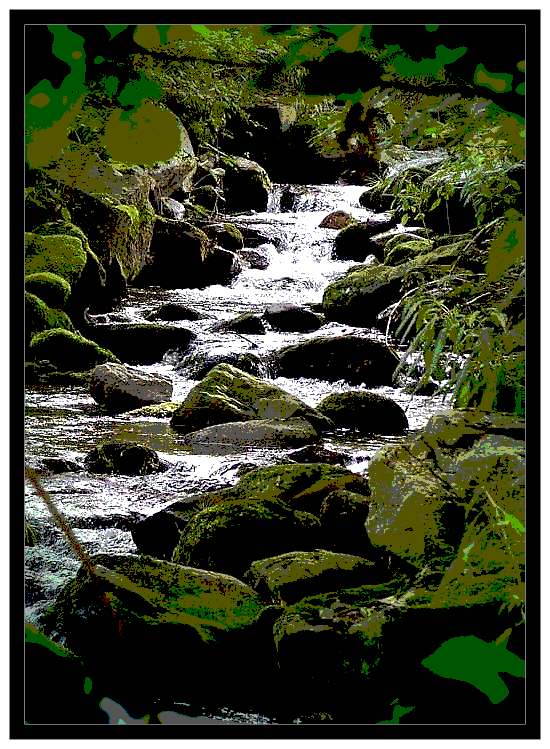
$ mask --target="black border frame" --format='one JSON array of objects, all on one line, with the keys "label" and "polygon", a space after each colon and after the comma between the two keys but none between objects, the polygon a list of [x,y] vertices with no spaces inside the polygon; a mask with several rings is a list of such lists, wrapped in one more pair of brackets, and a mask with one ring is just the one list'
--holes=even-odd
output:
[{"label": "black border frame", "polygon": [[[243,10],[232,9],[146,10],[10,10],[10,155],[11,214],[10,241],[10,431],[12,443],[10,479],[10,686],[10,739],[19,739],[420,739],[540,739],[540,320],[540,10],[453,10],[447,9],[365,10],[345,8],[341,10],[279,9]],[[526,103],[529,132],[527,142],[527,379],[527,465],[528,469],[527,594],[528,627],[527,632],[526,724],[509,725],[475,724],[469,725],[430,724],[372,725],[368,724],[171,726],[130,726],[120,729],[105,725],[28,725],[24,723],[23,676],[23,588],[20,575],[24,565],[23,528],[23,429],[24,409],[23,284],[21,234],[24,224],[22,193],[24,183],[23,170],[24,95],[23,74],[24,28],[29,24],[164,23],[280,23],[361,23],[415,25],[428,23],[474,25],[525,24],[529,79]]]}]

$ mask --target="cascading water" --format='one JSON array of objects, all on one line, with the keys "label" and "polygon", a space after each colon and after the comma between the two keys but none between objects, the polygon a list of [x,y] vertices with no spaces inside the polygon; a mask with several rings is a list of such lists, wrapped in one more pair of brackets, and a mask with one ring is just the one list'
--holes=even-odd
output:
[{"label": "cascading water", "polygon": [[[262,235],[267,239],[254,249],[268,257],[267,269],[244,269],[230,286],[213,285],[204,289],[163,290],[156,288],[132,289],[122,308],[106,317],[112,322],[145,322],[147,313],[165,302],[180,302],[207,315],[204,319],[165,324],[186,327],[198,335],[192,349],[183,356],[170,351],[161,362],[142,369],[170,375],[174,384],[173,400],[182,400],[197,381],[188,378],[189,364],[204,354],[253,353],[265,363],[268,376],[270,352],[308,338],[349,333],[369,337],[381,336],[379,331],[329,323],[312,333],[284,333],[268,329],[265,335],[242,335],[214,330],[216,325],[246,311],[262,313],[268,303],[319,304],[326,284],[346,271],[354,263],[334,260],[330,255],[336,230],[318,227],[321,221],[330,211],[343,210],[363,221],[373,213],[359,207],[358,199],[365,187],[331,185],[293,186],[293,211],[280,212],[281,198],[288,186],[279,185],[274,189],[268,212],[235,216],[229,219]],[[103,415],[84,387],[41,386],[30,389],[27,396],[26,447],[28,464],[39,468],[44,458],[59,457],[81,462],[87,452],[103,438],[134,440],[155,449],[170,466],[166,472],[142,477],[100,476],[81,471],[55,475],[42,473],[43,483],[75,531],[77,538],[89,552],[135,552],[130,530],[132,523],[184,496],[235,482],[240,464],[268,465],[281,460],[288,451],[257,449],[221,456],[192,454],[165,419]],[[79,564],[39,498],[28,487],[26,499],[26,518],[40,527],[39,545],[26,548],[26,577],[27,619],[39,622],[41,613],[52,601],[61,586],[74,576]],[[322,380],[278,378],[273,382],[313,406],[330,393],[362,388],[342,382],[331,383]],[[411,430],[419,429],[442,404],[441,399],[405,395],[400,389],[384,387],[376,390],[393,398],[406,410]],[[387,439],[350,438],[344,434],[328,443],[350,455],[347,464],[352,471],[365,472],[369,458]]]}]

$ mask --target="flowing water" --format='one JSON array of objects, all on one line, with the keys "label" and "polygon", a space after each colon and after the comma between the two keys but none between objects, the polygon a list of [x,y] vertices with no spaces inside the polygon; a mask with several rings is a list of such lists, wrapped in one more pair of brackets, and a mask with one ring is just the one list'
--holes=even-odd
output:
[{"label": "flowing water", "polygon": [[[165,419],[103,415],[84,387],[39,386],[27,390],[26,444],[27,464],[40,469],[43,458],[59,457],[81,462],[88,451],[104,438],[134,440],[155,449],[171,467],[164,473],[141,477],[91,475],[83,470],[55,475],[41,470],[41,479],[88,552],[136,552],[130,533],[132,523],[184,496],[236,482],[240,464],[270,465],[283,459],[286,451],[257,449],[221,456],[191,454]],[[258,231],[270,240],[255,249],[270,259],[266,270],[244,269],[231,285],[194,289],[163,290],[158,288],[132,289],[121,308],[106,317],[112,321],[144,322],[146,313],[167,302],[179,302],[206,314],[206,319],[164,324],[185,327],[198,334],[193,349],[184,356],[170,351],[161,362],[142,369],[171,376],[174,386],[173,400],[182,400],[196,382],[187,376],[191,364],[204,353],[250,352],[263,359],[268,377],[270,352],[307,338],[351,333],[369,337],[380,337],[380,331],[329,323],[312,333],[283,333],[269,330],[265,335],[240,335],[212,330],[215,324],[249,310],[261,313],[269,302],[291,302],[302,305],[318,304],[328,283],[342,274],[354,263],[331,260],[331,247],[337,230],[318,228],[323,217],[333,210],[345,210],[361,221],[373,214],[358,205],[363,186],[317,185],[299,188],[293,212],[280,212],[280,199],[284,186],[276,186],[267,212],[228,218]],[[38,622],[45,607],[51,603],[62,584],[73,577],[79,565],[41,501],[28,486],[25,501],[26,518],[37,525],[40,538],[38,546],[26,548],[26,599],[28,620]],[[370,458],[382,445],[399,438],[356,439],[342,434],[324,443],[348,454],[347,467],[364,474]],[[431,414],[442,408],[442,399],[405,395],[399,388],[380,387],[375,391],[391,397],[406,409],[411,431],[422,427]],[[330,393],[360,388],[341,382],[331,383],[321,380],[276,378],[273,382],[313,406]]]}]

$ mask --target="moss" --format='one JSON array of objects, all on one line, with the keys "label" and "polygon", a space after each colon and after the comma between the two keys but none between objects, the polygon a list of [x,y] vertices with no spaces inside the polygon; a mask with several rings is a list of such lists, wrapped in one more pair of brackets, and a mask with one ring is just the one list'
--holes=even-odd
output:
[{"label": "moss", "polygon": [[84,232],[78,226],[71,222],[63,220],[58,220],[56,221],[48,222],[41,225],[34,230],[34,234],[46,235],[66,235],[78,238],[82,243],[83,248],[86,250],[90,250],[89,242]]},{"label": "moss", "polygon": [[81,239],[67,234],[49,235],[41,235],[33,233],[25,233],[25,271],[27,275],[40,272],[52,272],[62,277],[70,284],[77,280],[85,267],[87,256]]},{"label": "moss", "polygon": [[234,224],[228,223],[223,224],[224,231],[227,237],[233,240],[232,246],[226,246],[226,249],[239,249],[243,247],[244,240],[242,233]]},{"label": "moss", "polygon": [[139,416],[155,418],[170,418],[180,404],[179,402],[172,402],[168,401],[162,403],[145,406],[127,412],[126,415],[133,416]]},{"label": "moss", "polygon": [[394,237],[387,242],[384,248],[384,262],[390,264],[396,265],[400,263],[414,258],[423,253],[430,251],[433,247],[433,242],[427,239],[418,238],[414,239],[407,238],[398,242],[398,237]]},{"label": "moss", "polygon": [[71,286],[65,279],[54,273],[46,272],[31,274],[25,278],[25,289],[34,294],[41,299],[48,305],[57,309],[63,309],[67,301],[71,291]]},{"label": "moss", "polygon": [[75,329],[70,319],[65,312],[56,309],[52,309],[36,295],[26,291],[25,294],[25,335],[27,344],[36,334],[49,330],[60,328],[64,329],[75,333]]},{"label": "moss", "polygon": [[120,361],[109,351],[102,348],[92,341],[67,330],[53,329],[38,334],[33,337],[28,348],[29,359],[34,361],[45,360],[49,361],[61,371],[81,370],[82,371],[107,361]]}]

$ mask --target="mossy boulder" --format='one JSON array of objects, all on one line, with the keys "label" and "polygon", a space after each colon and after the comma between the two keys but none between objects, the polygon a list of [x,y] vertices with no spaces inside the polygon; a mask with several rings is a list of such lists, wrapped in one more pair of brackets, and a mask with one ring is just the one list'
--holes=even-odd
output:
[{"label": "mossy boulder", "polygon": [[250,352],[228,351],[217,353],[198,349],[187,356],[176,369],[190,379],[199,380],[207,376],[210,371],[215,367],[221,364],[227,364],[256,377],[261,377],[267,375],[267,365],[256,355]]},{"label": "mossy boulder", "polygon": [[143,406],[163,403],[171,399],[173,388],[172,381],[167,377],[152,373],[148,373],[122,364],[108,363],[97,366],[92,373],[90,387],[90,392],[95,401],[112,413],[119,413]]},{"label": "mossy boulder", "polygon": [[36,334],[31,341],[27,351],[28,358],[35,361],[48,360],[60,371],[83,371],[108,361],[118,362],[117,358],[112,352],[101,347],[96,343],[70,331],[56,328]]},{"label": "mossy boulder", "polygon": [[226,332],[231,332],[247,334],[257,334],[261,335],[265,334],[266,330],[264,322],[261,316],[252,312],[245,312],[230,320],[220,322],[215,326],[215,330]]},{"label": "mossy boulder", "polygon": [[132,410],[127,412],[128,415],[134,417],[141,417],[162,419],[171,417],[180,404],[175,401],[168,401],[156,404],[144,406]]},{"label": "mossy boulder", "polygon": [[288,604],[309,596],[325,592],[375,582],[379,576],[373,563],[361,557],[328,551],[323,549],[316,549],[312,551],[293,551],[253,562],[244,578],[264,599]]},{"label": "mossy boulder", "polygon": [[186,433],[225,422],[246,421],[251,419],[303,417],[317,429],[326,429],[330,427],[331,422],[298,399],[279,388],[242,371],[229,364],[221,364],[214,367],[190,392],[172,418],[171,425],[174,429]]},{"label": "mossy boulder", "polygon": [[326,215],[322,220],[319,225],[320,228],[336,229],[342,229],[353,223],[357,223],[356,219],[354,219],[352,215],[341,210],[337,210]]},{"label": "mossy boulder", "polygon": [[262,212],[267,209],[268,201],[271,188],[271,183],[265,169],[255,162],[242,157],[231,156],[224,159],[223,164],[225,171],[223,182],[226,201],[226,210],[231,213],[236,213],[251,210]]},{"label": "mossy boulder", "polygon": [[287,347],[277,352],[275,356],[275,363],[281,376],[288,377],[302,377],[320,379],[331,381],[345,380],[351,384],[363,384],[367,386],[387,385],[391,384],[393,374],[397,365],[397,358],[386,345],[378,341],[351,335],[333,337],[320,337]]},{"label": "mossy boulder", "polygon": [[257,684],[259,665],[268,675],[271,666],[269,640],[262,623],[263,606],[257,594],[248,586],[231,576],[145,557],[103,554],[92,557],[93,576],[83,567],[72,581],[61,592],[47,617],[47,625],[94,668],[94,674],[107,679],[111,695],[120,701],[123,695],[141,697],[143,703],[157,698],[218,699],[222,694],[230,701]]},{"label": "mossy boulder", "polygon": [[242,232],[233,223],[223,223],[221,224],[207,224],[203,226],[203,231],[220,246],[231,251],[238,251],[243,248],[244,241]]},{"label": "mossy boulder", "polygon": [[71,292],[70,284],[63,278],[55,273],[48,272],[32,273],[25,277],[25,289],[40,298],[50,307],[57,309],[64,309]]},{"label": "mossy boulder", "polygon": [[286,503],[296,509],[319,513],[321,504],[327,495],[336,490],[347,489],[368,496],[370,490],[368,482],[365,478],[342,467],[323,463],[314,463],[304,464],[289,463],[252,470],[242,477],[236,486],[231,489],[230,495],[242,499],[278,500]]},{"label": "mossy boulder", "polygon": [[292,550],[310,550],[318,546],[319,534],[319,520],[309,513],[295,511],[283,503],[269,499],[257,499],[256,501],[238,500],[218,504],[200,511],[192,517],[182,534],[172,560],[184,565],[222,572],[241,577],[254,560]]},{"label": "mossy boulder", "polygon": [[379,212],[387,211],[391,209],[395,196],[391,194],[382,194],[376,191],[370,189],[363,192],[359,198],[359,205],[367,209]]},{"label": "mossy boulder", "polygon": [[146,475],[164,471],[167,467],[159,458],[155,451],[145,446],[132,442],[114,440],[102,443],[93,448],[86,456],[84,462],[85,469],[93,473],[132,475]]},{"label": "mossy boulder", "polygon": [[477,515],[492,517],[491,528],[498,536],[498,523],[508,517],[508,523],[523,525],[525,475],[522,421],[508,415],[455,410],[431,418],[420,434],[406,439],[400,445],[384,448],[372,460],[369,467],[370,505],[366,526],[370,540],[374,546],[381,547],[418,569],[437,561],[445,560],[447,565],[454,559],[467,528]]},{"label": "mossy boulder", "polygon": [[422,254],[431,250],[434,248],[434,242],[429,239],[405,233],[400,233],[390,238],[384,245],[384,263],[388,265],[397,265],[401,263],[415,258]]},{"label": "mossy boulder", "polygon": [[53,273],[63,278],[70,284],[74,283],[80,276],[86,264],[87,256],[86,251],[80,238],[66,234],[42,235],[34,233],[25,233],[25,271],[27,275],[46,272]]},{"label": "mossy boulder", "polygon": [[369,511],[369,498],[363,494],[343,488],[332,491],[324,498],[321,504],[319,514],[323,536],[323,547],[330,550],[344,552],[374,558],[373,548],[366,531],[365,524]]},{"label": "mossy boulder", "polygon": [[466,242],[457,242],[422,254],[414,259],[395,266],[388,266],[383,264],[367,266],[350,272],[327,286],[323,295],[323,312],[328,320],[364,327],[369,327],[376,324],[378,314],[400,298],[402,291],[402,285],[408,274],[434,264],[452,267],[460,257],[465,246]]},{"label": "mossy boulder", "polygon": [[75,333],[75,329],[70,319],[66,313],[61,310],[51,308],[35,294],[25,291],[25,339],[27,344],[31,341],[34,336],[45,331],[56,329],[62,329]]},{"label": "mossy boulder", "polygon": [[194,188],[191,193],[191,199],[195,204],[200,206],[209,211],[220,210],[224,202],[223,195],[219,189],[212,185],[203,185]]},{"label": "mossy boulder", "polygon": [[99,344],[113,351],[122,361],[132,364],[150,364],[160,361],[169,350],[177,350],[185,352],[195,338],[195,334],[185,328],[177,327],[171,327],[153,323],[122,323],[97,325],[92,328],[90,333]]},{"label": "mossy boulder", "polygon": [[334,393],[323,399],[317,406],[318,410],[332,420],[337,427],[349,428],[364,434],[400,434],[408,429],[408,421],[405,413],[399,405],[389,398],[376,393],[352,391],[341,393]]},{"label": "mossy boulder", "polygon": [[211,426],[186,434],[183,443],[190,446],[194,454],[224,454],[240,452],[247,448],[259,447],[270,449],[282,449],[298,447],[317,441],[319,436],[317,432],[310,422],[302,418],[282,419],[260,419],[225,423]]}]

